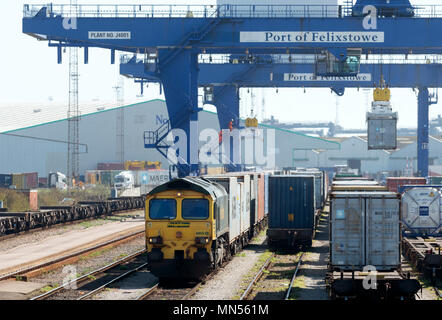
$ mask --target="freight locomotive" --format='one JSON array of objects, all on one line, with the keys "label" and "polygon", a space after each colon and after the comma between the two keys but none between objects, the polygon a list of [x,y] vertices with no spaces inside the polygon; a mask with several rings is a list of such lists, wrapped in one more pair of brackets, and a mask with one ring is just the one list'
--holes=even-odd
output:
[{"label": "freight locomotive", "polygon": [[256,233],[263,228],[266,222],[265,207],[265,173],[234,173],[220,176],[191,177],[176,179],[157,187],[150,192],[146,199],[146,244],[148,252],[148,260],[150,271],[161,279],[174,278],[199,280],[220,266],[245,246]]}]

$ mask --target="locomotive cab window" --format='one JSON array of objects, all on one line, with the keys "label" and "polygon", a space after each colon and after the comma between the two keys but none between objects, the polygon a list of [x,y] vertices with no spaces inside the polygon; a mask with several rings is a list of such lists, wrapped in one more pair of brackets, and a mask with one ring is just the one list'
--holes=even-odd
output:
[{"label": "locomotive cab window", "polygon": [[209,218],[209,201],[206,199],[183,199],[182,204],[182,218],[184,219],[201,220]]},{"label": "locomotive cab window", "polygon": [[152,219],[164,220],[168,220],[175,219],[177,210],[176,209],[176,201],[173,199],[152,199],[149,203],[149,217]]}]

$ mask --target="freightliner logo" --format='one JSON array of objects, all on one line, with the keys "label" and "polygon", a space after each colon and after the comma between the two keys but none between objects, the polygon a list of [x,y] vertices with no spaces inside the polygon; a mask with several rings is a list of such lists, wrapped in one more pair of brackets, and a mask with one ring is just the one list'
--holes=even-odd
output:
[{"label": "freightliner logo", "polygon": [[240,32],[240,42],[259,43],[384,43],[384,32],[375,32],[345,31],[347,32],[317,31],[287,32],[286,31],[256,31],[251,32]]}]

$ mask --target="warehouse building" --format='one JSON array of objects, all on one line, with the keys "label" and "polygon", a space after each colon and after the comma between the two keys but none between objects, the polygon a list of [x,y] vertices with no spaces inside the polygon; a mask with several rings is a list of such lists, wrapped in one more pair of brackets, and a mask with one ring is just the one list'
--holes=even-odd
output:
[{"label": "warehouse building", "polygon": [[[398,137],[398,149],[394,150],[368,150],[366,137],[353,136],[346,138],[330,138],[329,140],[339,142],[341,146],[341,150],[299,150],[294,153],[293,162],[293,166],[310,167],[320,167],[329,168],[338,165],[347,165],[352,168],[358,168],[362,173],[371,174],[376,174],[382,172],[389,172],[395,175],[408,175],[416,172],[417,168],[417,142],[416,136],[404,137],[402,136]],[[442,139],[430,136],[429,149],[429,162],[431,166],[442,165]]]},{"label": "warehouse building", "polygon": [[[47,176],[48,172],[59,171],[65,173],[67,164],[67,133],[66,106],[57,107],[44,107],[36,109],[31,107],[19,109],[11,107],[11,112],[6,108],[1,109],[5,116],[0,121],[0,144],[3,150],[0,154],[0,173],[38,172],[40,176]],[[80,132],[80,171],[82,175],[87,170],[97,169],[97,163],[110,162],[117,162],[117,119],[121,107],[124,111],[125,133],[125,160],[136,160],[161,161],[163,168],[167,169],[169,165],[167,161],[157,150],[145,149],[143,137],[145,131],[156,129],[168,119],[165,101],[161,100],[137,103],[122,107],[109,106],[105,107],[93,104],[80,106],[81,111]],[[276,144],[274,148],[276,156],[276,167],[282,167],[291,166],[295,150],[322,149],[340,149],[339,143],[308,136],[290,131],[277,129],[270,126],[260,126],[264,131],[274,128]],[[219,126],[216,113],[202,110],[199,115],[199,131],[209,128],[219,131]],[[13,114],[21,114],[20,118],[11,118]],[[205,143],[200,142],[200,146]]]}]

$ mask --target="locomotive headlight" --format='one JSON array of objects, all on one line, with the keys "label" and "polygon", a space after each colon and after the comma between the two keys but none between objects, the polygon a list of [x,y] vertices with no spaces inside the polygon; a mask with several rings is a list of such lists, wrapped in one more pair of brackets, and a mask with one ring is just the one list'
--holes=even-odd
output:
[{"label": "locomotive headlight", "polygon": [[162,238],[159,236],[155,237],[150,237],[149,239],[149,243],[152,244],[162,244]]},{"label": "locomotive headlight", "polygon": [[209,243],[209,238],[207,237],[197,237],[195,238],[195,242],[196,244],[200,244],[204,245]]}]

